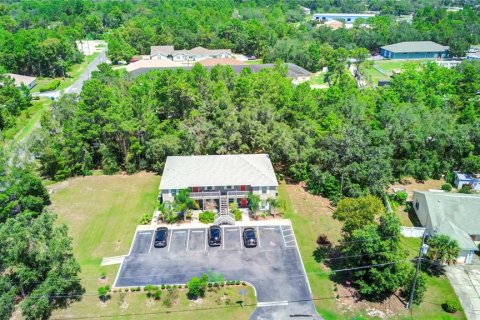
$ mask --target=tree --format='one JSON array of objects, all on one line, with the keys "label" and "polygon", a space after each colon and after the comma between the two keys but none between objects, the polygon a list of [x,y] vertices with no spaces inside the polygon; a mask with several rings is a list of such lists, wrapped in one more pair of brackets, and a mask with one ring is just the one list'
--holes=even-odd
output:
[{"label": "tree", "polygon": [[188,292],[187,294],[190,299],[195,299],[199,297],[203,297],[207,286],[208,280],[208,275],[204,274],[203,274],[201,278],[196,277],[192,277],[188,282],[187,284]]},{"label": "tree", "polygon": [[277,211],[277,207],[278,209],[281,205],[280,200],[276,198],[268,198],[267,201],[269,204],[270,212],[275,218]]},{"label": "tree", "polygon": [[354,230],[359,229],[374,222],[376,218],[380,216],[385,210],[384,206],[381,200],[374,196],[364,196],[366,197],[354,198],[345,198],[339,201],[336,209],[333,214],[334,218],[344,222],[342,230],[348,237]]},{"label": "tree", "polygon": [[177,211],[181,213],[185,221],[186,215],[188,210],[198,208],[198,206],[194,199],[190,198],[190,190],[188,189],[181,189],[183,190],[179,190],[177,195],[175,196],[174,207]]},{"label": "tree", "polygon": [[480,156],[475,155],[471,155],[464,159],[463,160],[462,171],[470,173],[480,173]]},{"label": "tree", "polygon": [[[413,296],[413,303],[419,306],[422,302],[427,288],[426,285],[426,277],[424,273],[423,272],[419,272],[418,277],[417,275],[415,286],[415,290]],[[410,296],[410,291],[412,287],[412,283],[415,275],[415,270],[416,269],[412,268],[408,278],[404,286],[405,290],[404,291],[405,298]]]},{"label": "tree", "polygon": [[355,59],[355,62],[354,62],[357,68],[358,69],[361,64],[368,58],[370,57],[370,53],[367,49],[363,48],[356,48],[352,50],[351,50],[350,54],[353,59]]},{"label": "tree", "polygon": [[109,298],[110,287],[107,285],[103,286],[98,288],[98,294],[101,301],[105,303]]},{"label": "tree", "polygon": [[248,205],[250,210],[255,217],[260,205],[260,199],[259,195],[254,194],[250,192],[248,195],[247,200],[248,198]]},{"label": "tree", "polygon": [[449,264],[456,263],[456,260],[460,253],[460,248],[457,241],[453,239],[446,235],[440,234],[436,234],[428,239],[427,243],[429,246],[428,255],[431,260],[437,262],[441,264]]}]

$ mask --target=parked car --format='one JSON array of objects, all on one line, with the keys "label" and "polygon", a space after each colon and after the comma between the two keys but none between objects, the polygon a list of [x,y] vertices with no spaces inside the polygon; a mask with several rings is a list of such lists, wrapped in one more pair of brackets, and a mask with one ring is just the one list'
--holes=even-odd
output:
[{"label": "parked car", "polygon": [[221,238],[221,228],[218,226],[214,225],[210,227],[208,231],[208,238],[209,246],[213,247],[214,246],[220,246],[221,244],[222,239]]},{"label": "parked car", "polygon": [[154,247],[159,248],[161,248],[167,246],[168,230],[166,227],[160,227],[156,229],[154,237]]},{"label": "parked car", "polygon": [[245,228],[243,232],[243,236],[244,246],[248,248],[256,247],[257,245],[257,238],[256,233],[254,228]]}]

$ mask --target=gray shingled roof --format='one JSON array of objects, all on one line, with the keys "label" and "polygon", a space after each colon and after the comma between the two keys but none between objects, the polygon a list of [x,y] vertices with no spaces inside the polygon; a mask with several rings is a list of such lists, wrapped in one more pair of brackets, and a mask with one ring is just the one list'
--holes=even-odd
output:
[{"label": "gray shingled roof", "polygon": [[[305,69],[299,66],[292,63],[287,63],[287,77],[293,78],[310,76],[312,74]],[[246,68],[250,69],[253,73],[260,72],[262,69],[273,68],[275,64],[253,64],[251,65],[229,65],[238,75],[242,70]],[[178,66],[174,67],[165,67],[139,68],[134,70],[130,72],[131,77],[136,77],[142,74],[144,74],[152,70],[156,70],[177,69],[191,70],[194,66]],[[215,66],[205,66],[206,69],[209,70]]]},{"label": "gray shingled roof", "polygon": [[[447,234],[448,230],[455,229],[456,231],[449,235],[458,241],[463,243],[466,241],[464,236],[459,235],[457,228],[470,235],[476,234],[480,234],[480,196],[457,193],[435,192],[424,192],[416,191],[413,193],[421,195],[414,198],[421,200],[423,198],[427,207],[432,227],[438,229],[438,232]],[[447,221],[453,223],[454,227],[447,225]]]},{"label": "gray shingled roof", "polygon": [[196,186],[200,187],[211,186],[243,185],[258,186],[278,186],[278,184],[272,164],[267,154],[241,154],[239,155],[214,155],[192,156],[169,156],[166,161],[160,184],[160,189],[179,189]]},{"label": "gray shingled roof", "polygon": [[442,52],[447,50],[450,48],[447,46],[443,46],[434,42],[430,41],[409,41],[405,42],[402,42],[381,47],[382,49],[387,50],[391,52],[398,53],[403,53],[438,52]]},{"label": "gray shingled roof", "polygon": [[478,250],[478,248],[474,242],[471,238],[468,233],[463,230],[452,222],[448,220],[444,220],[440,225],[438,229],[437,228],[437,233],[449,236],[450,238],[454,239],[458,242],[459,246],[462,250]]},{"label": "gray shingled roof", "polygon": [[199,46],[195,47],[190,50],[186,49],[182,50],[175,50],[173,46],[151,46],[150,56],[154,56],[160,54],[167,56],[170,55],[174,56],[182,54],[187,55],[217,55],[223,53],[231,53],[231,49],[207,49]]}]

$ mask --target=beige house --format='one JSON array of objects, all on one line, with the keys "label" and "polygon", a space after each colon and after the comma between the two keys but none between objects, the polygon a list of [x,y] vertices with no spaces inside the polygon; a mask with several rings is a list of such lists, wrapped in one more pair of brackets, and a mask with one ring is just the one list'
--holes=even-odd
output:
[{"label": "beige house", "polygon": [[269,210],[269,204],[267,199],[277,197],[278,182],[268,154],[241,154],[237,155],[214,155],[192,156],[169,156],[166,161],[159,188],[159,199],[164,203],[172,202],[179,190],[190,189],[190,197],[196,201],[200,208],[205,208],[207,201],[214,201],[219,212],[228,212],[229,203],[236,202],[239,207],[248,207],[247,196],[251,193],[258,195],[261,201],[259,210]]},{"label": "beige house", "polygon": [[28,89],[32,89],[36,84],[36,77],[27,76],[23,75],[9,73],[4,75],[11,77],[15,82],[15,86],[19,88],[22,84],[26,86]]},{"label": "beige house", "polygon": [[199,61],[204,59],[213,58],[232,58],[232,53],[230,49],[215,49],[213,50],[204,48],[199,46],[194,48],[190,50],[175,50],[173,46],[152,46],[149,58],[152,60],[160,60],[183,61]]}]

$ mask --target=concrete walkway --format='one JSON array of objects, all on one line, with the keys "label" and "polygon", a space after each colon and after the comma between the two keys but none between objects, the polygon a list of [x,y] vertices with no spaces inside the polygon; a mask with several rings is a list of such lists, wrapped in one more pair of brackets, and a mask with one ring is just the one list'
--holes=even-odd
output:
[{"label": "concrete walkway", "polygon": [[[206,224],[199,222],[185,222],[187,223],[182,223],[168,224],[164,223],[156,224],[142,225],[138,225],[136,230],[139,231],[154,230],[159,227],[166,227],[169,229],[186,229],[207,228],[213,224]],[[268,220],[260,220],[238,221],[232,226],[239,227],[246,227],[269,226],[291,226],[291,221],[288,219],[272,219]]]},{"label": "concrete walkway", "polygon": [[446,273],[463,307],[465,314],[469,320],[480,320],[480,265],[476,264],[464,265],[446,266]]}]

